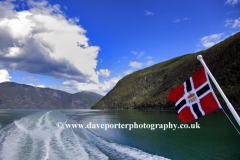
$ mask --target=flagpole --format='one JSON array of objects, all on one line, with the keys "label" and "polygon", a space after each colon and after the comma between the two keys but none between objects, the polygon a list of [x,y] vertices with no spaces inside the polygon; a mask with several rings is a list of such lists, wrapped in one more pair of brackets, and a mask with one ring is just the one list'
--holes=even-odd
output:
[{"label": "flagpole", "polygon": [[229,109],[233,115],[240,127],[240,118],[230,102],[229,101],[220,87],[210,71],[204,61],[202,55],[198,55],[197,58],[202,64],[206,70],[208,74],[217,88],[221,95],[225,101]]}]

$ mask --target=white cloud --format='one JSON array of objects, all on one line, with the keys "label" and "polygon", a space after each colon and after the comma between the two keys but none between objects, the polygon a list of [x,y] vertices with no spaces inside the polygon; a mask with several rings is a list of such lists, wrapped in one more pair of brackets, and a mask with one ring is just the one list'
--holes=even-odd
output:
[{"label": "white cloud", "polygon": [[133,67],[134,68],[143,68],[141,67],[145,64],[143,63],[142,63],[134,61],[135,62],[130,61],[129,66]]},{"label": "white cloud", "polygon": [[133,53],[135,55],[139,54],[138,53],[134,51],[131,51],[131,53]]},{"label": "white cloud", "polygon": [[199,48],[194,50],[196,51],[194,52],[198,52],[202,50]]},{"label": "white cloud", "polygon": [[18,11],[14,10],[14,5],[8,1],[0,2],[0,66],[12,70],[19,70],[31,73],[46,75],[56,78],[62,78],[66,80],[75,80],[79,82],[93,82],[98,83],[98,75],[95,71],[97,64],[97,58],[100,47],[96,46],[89,46],[89,39],[85,36],[86,30],[79,25],[75,25],[79,20],[75,18],[67,20],[61,10],[59,5],[51,5],[45,0],[34,2],[36,1],[28,0],[28,5],[29,11]]},{"label": "white cloud", "polygon": [[38,79],[33,76],[29,76],[21,78],[24,80],[34,81],[38,81],[40,79]]},{"label": "white cloud", "polygon": [[140,52],[138,55],[138,52],[132,51],[130,52],[133,53],[133,54],[138,56],[136,58],[138,59],[145,55],[145,53],[144,52]]},{"label": "white cloud", "polygon": [[190,20],[192,18],[186,18],[188,17],[181,19],[176,19],[172,22],[177,23],[183,21]]},{"label": "white cloud", "polygon": [[110,71],[107,69],[103,70],[105,69],[100,69],[100,71],[97,71],[97,75],[99,75],[105,77],[109,77],[111,72],[112,71]]},{"label": "white cloud", "polygon": [[41,84],[36,85],[38,86],[31,84],[26,84],[34,87],[46,88],[45,87],[45,86]]},{"label": "white cloud", "polygon": [[203,46],[207,48],[211,47],[212,46],[216,44],[213,42],[206,42],[208,43],[203,43]]},{"label": "white cloud", "polygon": [[76,17],[72,18],[69,18],[68,21],[70,24],[76,25],[80,20]]},{"label": "white cloud", "polygon": [[[138,69],[140,69],[144,67],[145,66],[150,66],[154,64],[155,62],[151,60],[148,61],[144,63],[138,62],[136,61],[132,62],[134,61],[130,61],[129,65],[131,68],[123,72],[125,75],[131,74],[132,73]],[[147,59],[151,59],[153,57],[146,56],[145,58]]]},{"label": "white cloud", "polygon": [[228,20],[224,21],[226,22],[225,26],[231,26],[231,28],[235,28],[240,27],[240,16],[238,19],[232,20]]},{"label": "white cloud", "polygon": [[134,71],[131,69],[128,70],[123,73],[126,75],[133,73],[132,72]]},{"label": "white cloud", "polygon": [[153,12],[147,11],[149,10],[145,10],[145,15],[148,16],[153,16]]},{"label": "white cloud", "polygon": [[152,59],[154,57],[148,56],[144,57],[144,58],[148,59]]},{"label": "white cloud", "polygon": [[180,19],[177,19],[172,22],[176,23],[180,22]]},{"label": "white cloud", "polygon": [[122,77],[118,76],[120,77],[115,77],[109,80],[110,81],[104,81],[103,83],[99,83],[101,84],[100,87],[101,87],[103,91],[108,91],[113,88],[116,84]]},{"label": "white cloud", "polygon": [[225,3],[225,4],[234,5],[238,3],[240,1],[238,0],[227,0]]},{"label": "white cloud", "polygon": [[68,10],[68,9],[64,4],[63,8],[66,10]]},{"label": "white cloud", "polygon": [[9,80],[13,77],[9,76],[9,75],[8,71],[4,69],[1,69],[0,72],[0,83],[8,81],[11,81]]},{"label": "white cloud", "polygon": [[139,53],[139,54],[136,58],[138,59],[142,57],[142,56],[146,54],[143,52]]},{"label": "white cloud", "polygon": [[134,62],[130,61],[129,65],[131,68],[123,72],[125,75],[131,74],[132,73],[138,69],[142,69],[141,68],[153,65],[155,62],[149,59],[153,59],[151,58],[153,57],[145,56],[147,57],[143,57],[150,60],[144,63],[139,62],[135,61]]},{"label": "white cloud", "polygon": [[16,11],[12,10],[14,9],[14,5],[11,3],[8,2],[10,1],[0,1],[0,19],[5,18],[16,18]]},{"label": "white cloud", "polygon": [[201,43],[196,45],[199,47],[204,46],[202,47],[208,48],[218,43],[223,40],[224,33],[218,33],[220,34],[215,34],[203,37],[202,39],[201,37]]},{"label": "white cloud", "polygon": [[201,44],[198,44],[195,46],[200,47],[201,47]]},{"label": "white cloud", "polygon": [[232,32],[231,36],[232,35],[234,35],[240,31],[235,31],[237,32]]},{"label": "white cloud", "polygon": [[152,60],[148,61],[146,65],[148,66],[152,66],[150,65],[154,64],[154,61],[150,61]]},{"label": "white cloud", "polygon": [[110,81],[105,81],[102,83],[80,83],[74,80],[71,80],[63,82],[63,86],[59,87],[55,86],[50,86],[50,88],[58,89],[68,91],[66,92],[74,93],[82,91],[92,91],[98,93],[102,95],[106,95],[109,90],[111,90],[122,77],[118,76],[120,77],[115,77],[109,80]]},{"label": "white cloud", "polygon": [[37,86],[37,87],[44,88],[45,88],[45,86],[40,84],[38,85]]},{"label": "white cloud", "polygon": [[231,14],[240,12],[237,10],[236,11],[232,11],[225,13],[227,14]]}]

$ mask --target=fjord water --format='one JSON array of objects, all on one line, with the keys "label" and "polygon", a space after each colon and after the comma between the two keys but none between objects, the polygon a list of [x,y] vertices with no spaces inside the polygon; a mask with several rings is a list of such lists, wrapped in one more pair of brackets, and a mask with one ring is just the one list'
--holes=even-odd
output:
[{"label": "fjord water", "polygon": [[138,124],[172,124],[182,124],[177,115],[176,111],[154,110],[51,110],[0,110],[0,159],[6,160],[29,159],[86,159],[240,159],[240,136],[222,112],[214,112],[201,118],[196,120],[200,128],[192,129],[157,129],[153,130],[145,128],[145,129],[107,129],[109,130],[94,128],[90,129],[82,128],[83,129],[76,128],[74,129],[57,127],[58,122],[70,124],[102,124],[134,124],[134,122]]}]

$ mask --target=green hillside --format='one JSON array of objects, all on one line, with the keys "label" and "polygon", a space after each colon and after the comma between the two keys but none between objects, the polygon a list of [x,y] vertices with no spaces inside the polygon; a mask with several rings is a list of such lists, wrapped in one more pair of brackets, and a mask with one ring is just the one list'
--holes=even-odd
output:
[{"label": "green hillside", "polygon": [[[174,107],[174,103],[167,99],[170,90],[180,85],[190,77],[198,70],[202,67],[201,63],[196,59],[197,55],[201,54],[203,57],[210,70],[225,93],[229,100],[233,105],[236,108],[240,107],[240,31],[238,33],[206,50],[197,53],[184,55],[152,66],[135,72],[122,78],[110,92],[91,108],[94,109],[109,109],[132,108],[169,108]],[[213,85],[212,85],[219,100],[222,106],[226,106],[222,98]]]}]

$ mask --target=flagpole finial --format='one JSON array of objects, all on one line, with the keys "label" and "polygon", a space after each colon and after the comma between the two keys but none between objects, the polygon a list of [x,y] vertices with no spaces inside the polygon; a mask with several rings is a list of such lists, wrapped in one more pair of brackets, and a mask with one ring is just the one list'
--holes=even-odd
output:
[{"label": "flagpole finial", "polygon": [[201,59],[203,59],[202,55],[198,55],[197,58],[200,62]]}]

